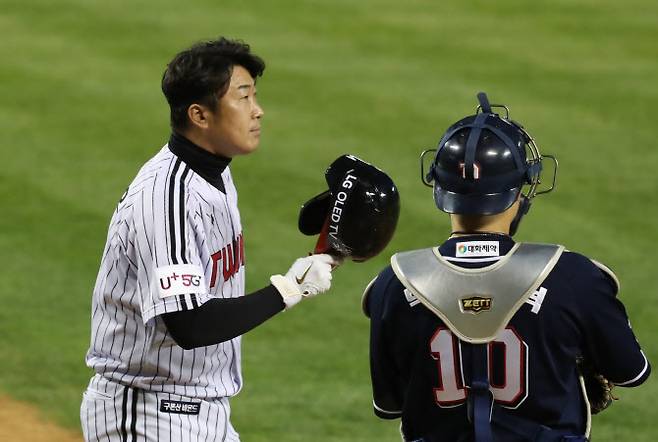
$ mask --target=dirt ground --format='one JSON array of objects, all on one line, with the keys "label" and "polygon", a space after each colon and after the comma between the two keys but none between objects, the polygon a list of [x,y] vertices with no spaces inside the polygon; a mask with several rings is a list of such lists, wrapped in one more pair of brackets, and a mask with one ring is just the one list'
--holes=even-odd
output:
[{"label": "dirt ground", "polygon": [[0,396],[0,441],[23,442],[79,442],[83,440],[81,434],[69,430],[63,429],[51,422],[45,421],[40,415],[40,413],[29,405],[14,400],[5,396]]}]

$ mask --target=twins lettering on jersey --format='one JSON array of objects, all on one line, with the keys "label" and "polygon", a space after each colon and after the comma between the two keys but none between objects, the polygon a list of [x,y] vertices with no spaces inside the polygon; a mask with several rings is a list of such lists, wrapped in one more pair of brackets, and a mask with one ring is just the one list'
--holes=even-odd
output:
[{"label": "twins lettering on jersey", "polygon": [[216,252],[211,255],[212,261],[212,270],[210,288],[214,287],[216,284],[217,275],[220,261],[221,261],[223,281],[227,281],[236,274],[245,263],[244,240],[242,234],[239,234],[237,238],[231,243],[224,246],[220,251]]}]

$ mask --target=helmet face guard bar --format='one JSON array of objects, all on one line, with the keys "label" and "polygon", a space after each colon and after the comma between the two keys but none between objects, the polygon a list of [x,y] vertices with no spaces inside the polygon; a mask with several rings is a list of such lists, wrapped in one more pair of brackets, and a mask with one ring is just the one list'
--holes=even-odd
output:
[{"label": "helmet face guard bar", "polygon": [[[427,154],[431,153],[435,153],[439,150],[432,147],[432,149],[427,149],[422,152],[420,156],[421,182],[428,187],[433,187],[432,181],[433,181],[432,175],[428,172],[425,171],[425,162],[426,162],[425,158]],[[431,165],[430,168],[431,170]]]}]

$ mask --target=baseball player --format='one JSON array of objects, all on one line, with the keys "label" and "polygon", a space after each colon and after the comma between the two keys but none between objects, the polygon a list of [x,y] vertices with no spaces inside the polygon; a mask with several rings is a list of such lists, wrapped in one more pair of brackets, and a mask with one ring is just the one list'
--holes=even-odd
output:
[{"label": "baseball player", "polygon": [[[610,386],[634,387],[643,383],[650,375],[650,365],[636,340],[619,295],[619,281],[610,268],[558,245],[516,243],[512,238],[534,195],[547,191],[538,190],[543,159],[533,139],[519,124],[509,119],[507,108],[501,106],[503,117],[495,113],[484,94],[480,94],[478,111],[451,126],[440,141],[428,174],[421,170],[425,184],[432,185],[436,207],[450,215],[453,232],[448,240],[437,247],[394,254],[390,265],[365,289],[364,308],[371,321],[370,352],[374,413],[382,419],[401,419],[401,432],[405,441],[585,441],[589,436],[591,414],[608,406]],[[603,392],[603,402],[586,397],[598,388]]]},{"label": "baseball player", "polygon": [[245,242],[237,202],[237,192],[228,166],[235,156],[252,153],[259,145],[262,110],[256,99],[256,78],[262,75],[265,65],[243,42],[221,39],[200,43],[176,55],[163,74],[162,89],[170,106],[173,133],[167,144],[144,165],[121,198],[112,218],[93,296],[90,346],[85,363],[96,372],[83,396],[81,407],[82,430],[86,441],[239,441],[239,435],[231,425],[229,399],[242,388],[240,336],[279,312],[330,288],[331,268],[339,263],[329,255],[319,254],[298,259],[284,275],[272,275],[270,285],[245,296]]}]

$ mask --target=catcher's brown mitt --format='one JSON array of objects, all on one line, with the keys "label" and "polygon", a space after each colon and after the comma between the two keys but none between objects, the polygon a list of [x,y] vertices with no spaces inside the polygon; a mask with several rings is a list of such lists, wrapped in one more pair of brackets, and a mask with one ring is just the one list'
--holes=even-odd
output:
[{"label": "catcher's brown mitt", "polygon": [[597,414],[610,406],[614,400],[618,399],[613,393],[614,384],[607,380],[603,375],[599,374],[593,365],[582,359],[578,360],[578,368],[584,380],[585,387],[592,414]]}]

